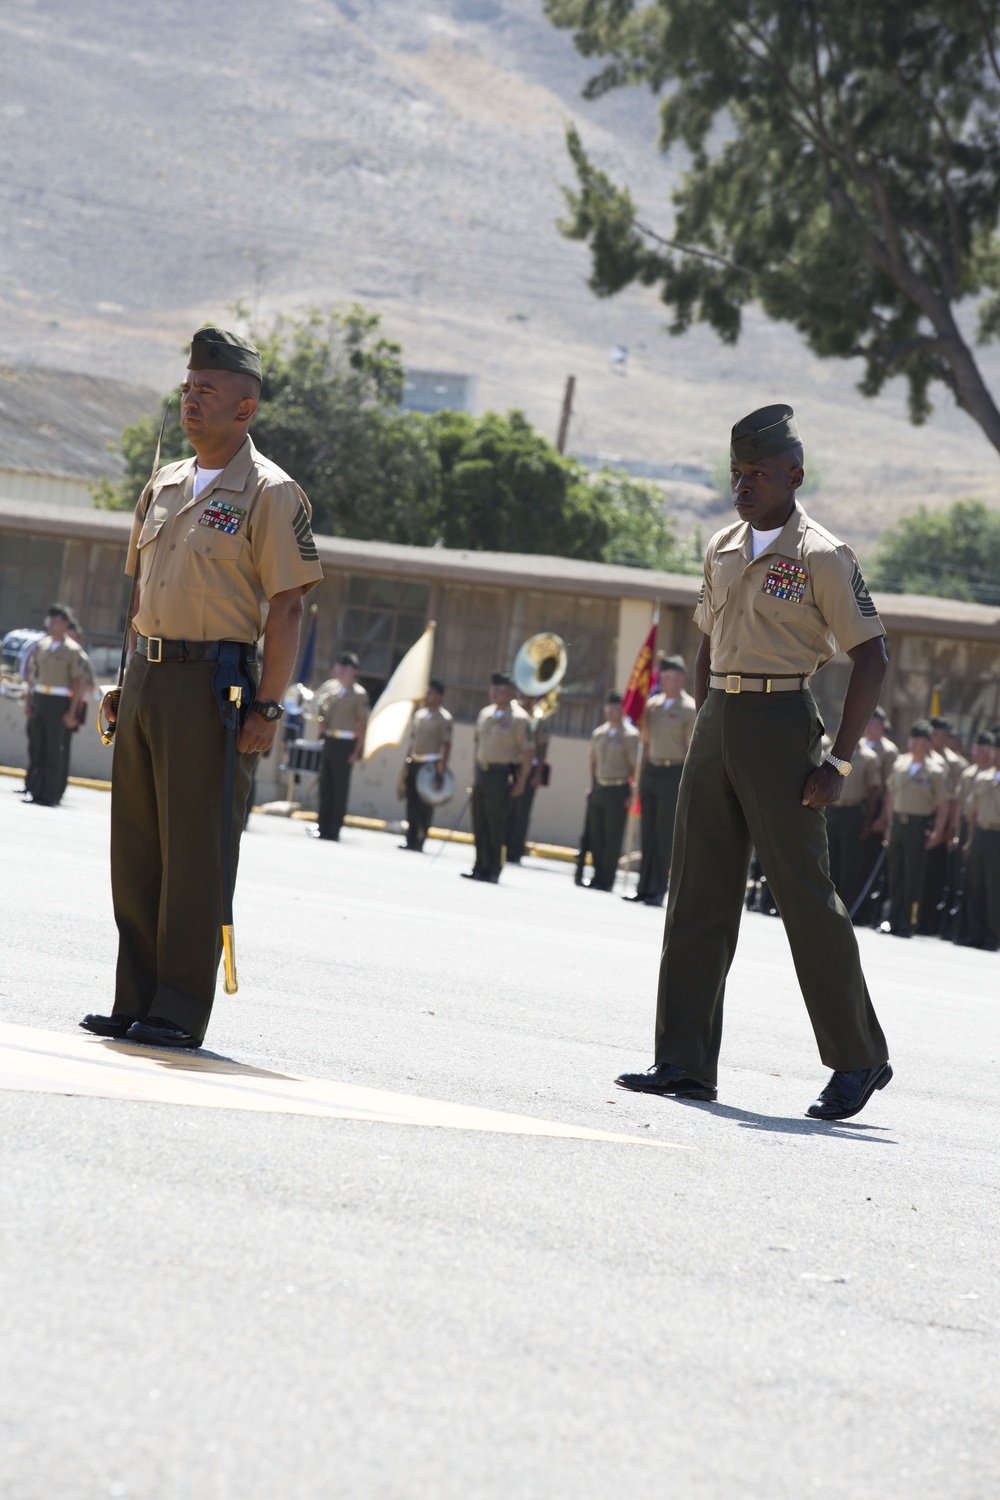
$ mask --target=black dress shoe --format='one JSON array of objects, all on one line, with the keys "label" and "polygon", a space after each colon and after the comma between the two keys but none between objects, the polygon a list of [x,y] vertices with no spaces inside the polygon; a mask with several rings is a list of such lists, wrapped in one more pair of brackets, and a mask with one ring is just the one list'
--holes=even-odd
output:
[{"label": "black dress shoe", "polygon": [[134,1022],[134,1017],[105,1016],[94,1014],[88,1014],[79,1023],[80,1027],[100,1036],[124,1039]]},{"label": "black dress shoe", "polygon": [[638,894],[632,894],[621,897],[621,899],[627,902],[645,904],[647,899],[645,896]]},{"label": "black dress shoe", "polygon": [[823,1120],[836,1120],[850,1118],[861,1111],[874,1091],[883,1089],[893,1078],[892,1066],[887,1062],[871,1069],[848,1071],[835,1071],[818,1098],[806,1111],[808,1117]]},{"label": "black dress shoe", "polygon": [[694,1077],[682,1069],[666,1063],[655,1065],[642,1073],[624,1073],[615,1079],[616,1086],[633,1091],[674,1096],[681,1099],[712,1101],[717,1100],[717,1088]]},{"label": "black dress shoe", "polygon": [[149,1017],[146,1021],[133,1023],[128,1033],[128,1040],[150,1045],[183,1048],[198,1048],[202,1045],[201,1041],[174,1023],[158,1017]]},{"label": "black dress shoe", "polygon": [[663,904],[663,897],[651,897],[653,896],[644,898],[644,904],[650,907],[657,908],[661,908]]}]

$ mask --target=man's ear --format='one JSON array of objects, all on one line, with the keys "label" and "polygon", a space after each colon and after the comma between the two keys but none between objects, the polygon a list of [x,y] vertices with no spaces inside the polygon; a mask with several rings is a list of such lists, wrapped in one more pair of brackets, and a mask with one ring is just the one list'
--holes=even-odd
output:
[{"label": "man's ear", "polygon": [[248,425],[252,419],[256,411],[258,403],[254,398],[248,397],[241,398],[236,414],[236,422],[242,425]]},{"label": "man's ear", "polygon": [[797,490],[804,482],[804,467],[798,463],[790,470],[789,479],[790,486],[793,490]]}]

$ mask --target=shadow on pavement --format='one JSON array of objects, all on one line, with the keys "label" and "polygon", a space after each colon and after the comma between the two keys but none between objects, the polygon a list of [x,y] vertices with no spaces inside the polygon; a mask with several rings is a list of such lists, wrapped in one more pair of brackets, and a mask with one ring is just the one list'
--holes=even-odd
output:
[{"label": "shadow on pavement", "polygon": [[687,1107],[732,1120],[743,1128],[768,1132],[796,1135],[816,1135],[846,1139],[869,1144],[898,1145],[897,1141],[870,1132],[884,1131],[890,1128],[846,1120],[825,1122],[802,1117],[767,1116],[716,1103],[691,1100],[677,1100]]},{"label": "shadow on pavement", "polygon": [[129,1055],[152,1059],[165,1068],[183,1072],[237,1075],[241,1076],[267,1078],[283,1081],[299,1081],[298,1077],[256,1067],[236,1061],[203,1049],[172,1049],[101,1038],[99,1044],[117,1056]]}]

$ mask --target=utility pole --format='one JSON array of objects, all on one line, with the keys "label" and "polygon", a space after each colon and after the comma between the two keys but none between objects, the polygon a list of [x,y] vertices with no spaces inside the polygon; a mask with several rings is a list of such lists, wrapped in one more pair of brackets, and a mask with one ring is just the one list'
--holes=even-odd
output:
[{"label": "utility pole", "polygon": [[557,450],[562,455],[565,451],[572,411],[572,404],[575,387],[575,375],[568,375],[566,383],[556,443]]}]

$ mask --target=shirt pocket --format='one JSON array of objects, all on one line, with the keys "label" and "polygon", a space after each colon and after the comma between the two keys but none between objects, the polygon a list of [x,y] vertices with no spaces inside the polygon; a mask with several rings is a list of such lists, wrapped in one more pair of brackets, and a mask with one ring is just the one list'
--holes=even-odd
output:
[{"label": "shirt pocket", "polygon": [[231,598],[237,584],[238,569],[245,544],[242,537],[229,537],[225,531],[217,531],[211,526],[202,526],[195,522],[184,537],[184,565],[179,586],[216,598]]}]

